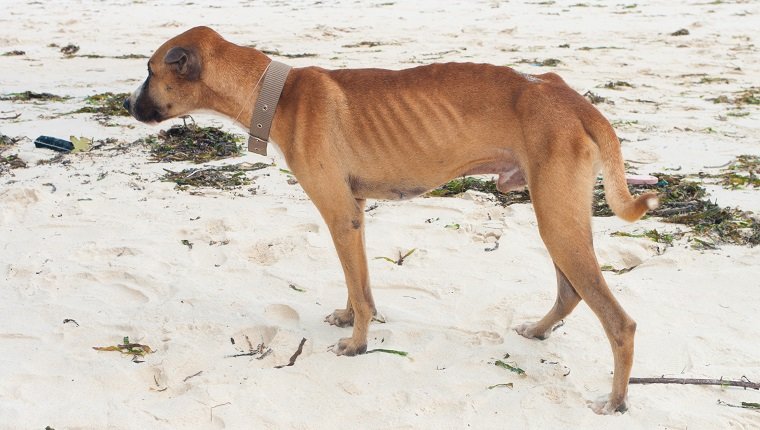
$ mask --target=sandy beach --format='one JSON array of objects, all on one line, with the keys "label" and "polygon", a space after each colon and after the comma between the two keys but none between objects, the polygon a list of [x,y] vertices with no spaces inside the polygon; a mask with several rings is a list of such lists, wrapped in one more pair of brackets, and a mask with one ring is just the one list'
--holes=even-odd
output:
[{"label": "sandy beach", "polygon": [[[435,62],[482,62],[509,66],[525,73],[557,72],[580,94],[598,97],[596,106],[614,125],[630,168],[639,174],[681,174],[702,185],[716,204],[760,214],[760,188],[751,185],[728,187],[718,183],[727,165],[741,155],[760,157],[760,3],[749,1],[684,2],[472,1],[122,1],[0,2],[0,135],[9,137],[0,149],[0,211],[0,429],[323,429],[555,429],[760,429],[760,391],[713,386],[631,384],[627,413],[599,417],[588,406],[610,390],[613,355],[599,321],[583,302],[545,342],[528,340],[515,333],[516,326],[542,317],[555,301],[556,283],[553,265],[538,233],[531,204],[499,205],[490,194],[470,191],[451,197],[422,197],[403,202],[368,201],[366,236],[371,281],[381,320],[370,324],[369,349],[391,350],[338,358],[330,347],[351,330],[327,325],[325,316],[346,303],[344,277],[327,228],[279,154],[264,157],[249,153],[201,164],[155,161],[145,139],[184,121],[177,119],[151,127],[126,116],[79,112],[95,94],[132,92],[146,77],[146,60],[162,42],[196,25],[208,25],[232,42],[256,47],[293,66],[405,68]],[[594,217],[594,243],[609,286],[628,313],[638,322],[633,377],[678,377],[760,381],[760,247],[712,241],[679,224],[652,217],[631,224],[614,217]],[[266,163],[271,166],[243,172],[248,184],[228,188],[182,188],[161,179],[168,171],[240,164]],[[39,135],[93,138],[92,150],[59,156],[32,143]],[[205,113],[192,116],[197,124],[245,135],[228,120]],[[93,350],[125,342],[150,347],[145,355]],[[61,98],[18,100],[25,91],[55,95]],[[652,240],[642,232],[668,233],[669,240]],[[524,375],[495,365],[498,359],[524,371]],[[389,262],[414,249],[401,265]],[[302,352],[290,363],[303,338]]]}]

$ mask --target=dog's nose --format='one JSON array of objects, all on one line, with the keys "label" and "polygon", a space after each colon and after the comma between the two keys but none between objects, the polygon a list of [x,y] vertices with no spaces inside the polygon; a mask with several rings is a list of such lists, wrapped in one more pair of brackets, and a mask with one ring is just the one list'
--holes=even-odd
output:
[{"label": "dog's nose", "polygon": [[123,107],[129,112],[130,110],[130,99],[126,97],[123,103]]}]

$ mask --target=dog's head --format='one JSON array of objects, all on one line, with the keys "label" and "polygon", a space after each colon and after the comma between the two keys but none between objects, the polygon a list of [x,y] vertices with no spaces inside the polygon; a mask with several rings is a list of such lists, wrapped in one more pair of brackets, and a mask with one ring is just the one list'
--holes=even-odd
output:
[{"label": "dog's head", "polygon": [[222,39],[217,33],[206,27],[196,27],[164,43],[153,55],[148,62],[148,78],[124,102],[124,106],[134,118],[142,122],[157,123],[204,107],[204,59],[210,55],[205,51],[213,49],[214,42]]}]

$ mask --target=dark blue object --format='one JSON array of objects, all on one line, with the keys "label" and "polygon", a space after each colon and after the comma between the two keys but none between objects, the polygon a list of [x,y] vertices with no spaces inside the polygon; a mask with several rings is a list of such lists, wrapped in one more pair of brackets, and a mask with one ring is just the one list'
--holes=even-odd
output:
[{"label": "dark blue object", "polygon": [[73,143],[69,141],[48,136],[40,136],[33,142],[37,148],[45,148],[50,149],[61,152],[68,152],[73,151],[74,147]]}]

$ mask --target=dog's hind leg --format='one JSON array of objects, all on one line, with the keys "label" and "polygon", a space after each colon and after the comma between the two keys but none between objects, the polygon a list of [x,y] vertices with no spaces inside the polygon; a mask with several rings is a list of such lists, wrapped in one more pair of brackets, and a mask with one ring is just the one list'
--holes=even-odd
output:
[{"label": "dog's hind leg", "polygon": [[[614,374],[611,394],[605,401],[592,406],[595,412],[607,414],[625,410],[629,376],[633,362],[635,322],[623,309],[609,289],[603,277],[593,249],[591,226],[591,204],[594,177],[592,163],[593,156],[583,141],[564,144],[560,142],[553,146],[553,153],[546,159],[538,161],[528,168],[528,181],[541,236],[555,264],[566,277],[569,283],[600,320],[611,346],[614,360]],[[556,318],[561,312],[550,314],[550,319]],[[568,306],[561,310],[566,311]]]},{"label": "dog's hind leg", "polygon": [[539,321],[534,323],[526,323],[517,327],[516,330],[519,334],[527,338],[533,338],[543,340],[549,337],[555,325],[561,320],[571,313],[581,299],[564,274],[555,263],[555,269],[557,277],[557,297],[554,305],[550,311]]}]

